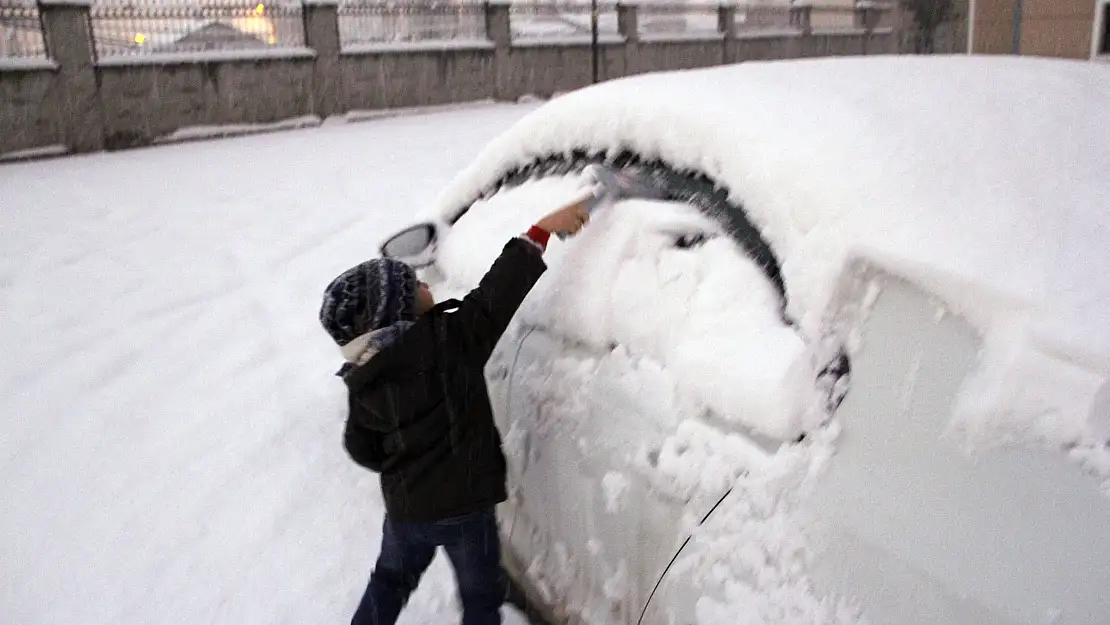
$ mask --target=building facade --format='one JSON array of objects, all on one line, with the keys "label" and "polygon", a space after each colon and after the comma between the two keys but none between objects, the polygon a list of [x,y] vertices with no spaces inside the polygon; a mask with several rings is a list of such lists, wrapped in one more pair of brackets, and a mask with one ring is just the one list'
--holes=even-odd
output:
[{"label": "building facade", "polygon": [[995,54],[1017,54],[1077,59],[1110,60],[1110,0],[971,0],[970,10],[971,18],[970,30],[971,48],[974,53]]}]

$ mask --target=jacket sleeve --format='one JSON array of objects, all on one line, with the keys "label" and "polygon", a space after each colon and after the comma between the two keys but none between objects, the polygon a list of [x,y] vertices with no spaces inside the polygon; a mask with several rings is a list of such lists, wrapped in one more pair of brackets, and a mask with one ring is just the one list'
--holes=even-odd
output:
[{"label": "jacket sleeve", "polygon": [[480,282],[479,286],[467,295],[454,313],[447,316],[450,330],[468,337],[466,343],[476,347],[488,357],[526,296],[547,269],[542,257],[542,250],[535,244],[520,238],[515,238],[506,244],[501,254]]}]

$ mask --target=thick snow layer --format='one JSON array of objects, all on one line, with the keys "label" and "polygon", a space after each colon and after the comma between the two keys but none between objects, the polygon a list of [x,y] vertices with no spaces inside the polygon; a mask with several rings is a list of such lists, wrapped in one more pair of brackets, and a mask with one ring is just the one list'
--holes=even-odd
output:
[{"label": "thick snow layer", "polygon": [[837,429],[830,428],[805,445],[783,449],[772,457],[754,464],[738,464],[745,471],[732,484],[733,490],[705,525],[694,530],[691,547],[676,564],[673,575],[679,577],[693,570],[700,570],[699,580],[704,594],[694,599],[698,625],[761,625],[767,623],[784,623],[814,625],[867,625],[858,608],[847,599],[816,596],[807,577],[807,545],[793,513],[797,503],[815,484],[830,456]]},{"label": "thick snow layer", "polygon": [[[567,243],[555,241],[547,254],[550,264],[572,268],[549,273],[525,306],[522,314],[539,325],[557,328],[566,338],[602,349],[616,343],[636,357],[647,357],[665,367],[700,411],[709,411],[723,419],[737,421],[757,432],[778,439],[791,439],[821,419],[813,410],[814,365],[800,337],[779,319],[777,294],[720,225],[686,204],[631,202],[598,211],[583,235]],[[504,191],[475,205],[467,219],[461,220],[442,244],[438,263],[449,272],[454,284],[446,285],[440,296],[458,296],[486,272],[506,238],[527,228],[529,223],[576,195],[581,183],[575,176],[543,180]],[[708,239],[702,246],[686,250],[673,248],[675,236],[702,235]],[[572,269],[589,265],[589,271]]]},{"label": "thick snow layer", "polygon": [[[810,587],[805,568],[807,539],[795,519],[796,502],[810,489],[831,455],[836,427],[824,429],[807,444],[766,451],[746,436],[706,422],[674,392],[684,386],[671,369],[632,355],[623,346],[595,359],[588,348],[570,347],[553,359],[546,345],[533,358],[526,352],[513,369],[513,424],[505,434],[505,449],[527,507],[512,514],[517,534],[534,537],[525,551],[531,580],[549,593],[550,599],[593,625],[636,622],[644,599],[685,533],[694,532],[696,539],[667,579],[684,582],[676,590],[661,592],[653,603],[656,612],[680,609],[701,625],[773,623],[860,623],[851,603],[837,597],[821,597]],[[708,525],[697,529],[696,522],[727,489],[732,490]],[[505,388],[495,381],[491,388],[493,396],[504,398]],[[530,528],[522,515],[533,515]]]},{"label": "thick snow layer", "polygon": [[3,153],[0,153],[0,162],[9,161],[28,160],[38,158],[43,158],[53,156],[58,156],[66,154],[69,150],[68,146],[61,144],[55,144],[46,146]]},{"label": "thick snow layer", "polygon": [[602,485],[605,490],[606,500],[606,510],[611,513],[617,513],[620,511],[622,502],[626,491],[628,487],[628,481],[627,477],[620,473],[613,471],[606,474],[603,480]]},{"label": "thick snow layer", "polygon": [[[323,287],[339,272],[375,254],[383,236],[408,224],[416,211],[490,139],[534,106],[501,106],[332,127],[0,166],[0,373],[0,493],[0,613],[3,624],[277,624],[340,623],[349,620],[377,554],[383,510],[376,477],[352,464],[341,447],[345,407],[342,383],[333,375],[341,358],[315,320]],[[452,571],[443,557],[436,560],[400,622],[410,625],[457,622]],[[505,624],[523,625],[517,614]]]},{"label": "thick snow layer", "polygon": [[314,127],[323,123],[319,117],[312,115],[287,119],[279,122],[252,124],[204,125],[183,127],[176,130],[164,137],[159,138],[156,142],[161,143],[230,137],[283,130],[293,130]]},{"label": "thick snow layer", "polygon": [[837,276],[851,256],[867,257],[932,290],[947,307],[970,320],[984,334],[987,350],[957,409],[956,428],[970,435],[972,444],[1029,437],[1070,444],[1089,437],[1092,425],[1106,420],[1095,400],[1110,374],[1110,282],[1098,268],[1110,265],[1110,187],[1105,178],[1110,157],[1109,74],[1095,64],[1030,59],[890,57],[745,64],[723,68],[642,76],[608,83],[556,98],[497,139],[443,192],[432,212],[444,219],[453,216],[507,171],[536,158],[583,148],[596,151],[630,150],[705,174],[727,187],[735,201],[742,203],[779,256],[789,293],[790,311],[810,337],[816,337]]},{"label": "thick snow layer", "polygon": [[[554,601],[590,624],[635,622],[644,598],[672,554],[670,544],[694,524],[668,525],[672,514],[702,510],[732,487],[740,500],[781,501],[765,524],[783,524],[793,512],[800,480],[771,480],[780,465],[820,468],[831,449],[829,441],[783,450],[766,438],[790,438],[827,415],[813,409],[813,368],[801,339],[781,322],[775,293],[720,225],[686,204],[629,201],[595,212],[590,226],[574,240],[553,242],[546,256],[552,268],[530,295],[519,316],[524,345],[513,338],[501,345],[491,364],[491,396],[506,422],[504,445],[525,508],[511,515],[517,532],[536,538],[523,549],[531,581]],[[457,296],[482,276],[504,242],[546,212],[578,195],[582,184],[577,176],[548,178],[505,190],[477,203],[442,242],[438,265],[450,281],[434,280],[440,297]],[[703,625],[733,622],[738,615],[752,622],[854,623],[854,613],[839,598],[822,598],[810,589],[794,554],[787,562],[763,532],[744,531],[728,540],[769,551],[764,569],[790,568],[793,577],[766,577],[758,586],[734,576],[728,587],[761,596],[756,604],[718,593],[717,560],[691,560],[695,578],[705,579],[707,606],[698,617]],[[739,522],[752,516],[731,498],[719,513]],[[674,237],[705,236],[705,244],[682,250],[673,247]],[[775,539],[802,550],[804,537],[784,528]],[[841,620],[805,620],[825,609]],[[659,596],[664,610],[682,596]],[[613,588],[630,588],[622,600],[613,596]],[[721,558],[733,552],[714,549]]]},{"label": "thick snow layer", "polygon": [[[702,420],[698,407],[683,399],[690,383],[670,367],[631,354],[623,345],[596,358],[591,347],[571,344],[555,356],[545,341],[560,337],[536,331],[518,359],[512,347],[503,358],[495,354],[494,369],[512,362],[512,382],[494,374],[490,393],[508,404],[511,422],[505,436],[505,450],[526,508],[513,513],[517,533],[537,537],[524,551],[530,562],[530,579],[590,625],[636,622],[643,601],[686,533],[695,532],[696,539],[667,579],[682,582],[676,589],[662,591],[653,602],[656,615],[675,609],[688,618],[672,621],[716,625],[739,623],[857,623],[857,612],[848,601],[815,593],[806,576],[807,540],[794,518],[798,500],[811,488],[832,454],[836,427],[823,428],[805,444],[767,450],[734,429]],[[708,525],[698,529],[697,522],[728,489],[732,490]],[[569,248],[555,273],[573,273],[574,250]],[[630,590],[619,602],[610,595],[615,579]],[[541,293],[558,291],[556,283],[537,286]],[[647,623],[669,622],[652,617]]]}]

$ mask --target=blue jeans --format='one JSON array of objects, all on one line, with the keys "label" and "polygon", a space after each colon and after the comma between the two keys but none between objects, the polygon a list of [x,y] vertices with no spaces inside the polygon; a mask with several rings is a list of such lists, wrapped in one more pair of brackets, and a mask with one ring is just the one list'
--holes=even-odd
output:
[{"label": "blue jeans", "polygon": [[363,597],[352,620],[352,625],[394,625],[402,609],[434,556],[437,547],[443,546],[456,573],[463,612],[462,625],[501,625],[500,608],[507,595],[507,579],[500,566],[500,545],[495,512],[491,509],[435,522],[419,523],[394,522],[387,516],[384,523],[381,552]]}]

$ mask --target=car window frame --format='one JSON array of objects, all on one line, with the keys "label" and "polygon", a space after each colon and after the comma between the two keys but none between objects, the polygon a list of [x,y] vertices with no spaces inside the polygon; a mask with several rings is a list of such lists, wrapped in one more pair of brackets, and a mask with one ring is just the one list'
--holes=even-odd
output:
[{"label": "car window frame", "polygon": [[787,313],[789,298],[779,259],[774,250],[751,219],[741,204],[732,200],[730,188],[699,171],[678,168],[661,159],[646,159],[631,151],[623,151],[613,155],[574,150],[569,152],[535,158],[526,164],[509,170],[448,218],[447,223],[453,226],[467,213],[474,203],[491,197],[502,189],[515,188],[535,179],[580,173],[588,165],[599,164],[634,173],[649,180],[665,192],[668,200],[687,203],[721,224],[750,259],[757,265],[779,295],[781,316],[788,325],[796,325]]}]

